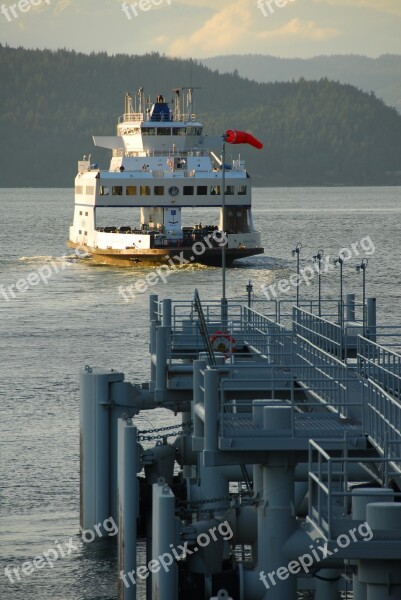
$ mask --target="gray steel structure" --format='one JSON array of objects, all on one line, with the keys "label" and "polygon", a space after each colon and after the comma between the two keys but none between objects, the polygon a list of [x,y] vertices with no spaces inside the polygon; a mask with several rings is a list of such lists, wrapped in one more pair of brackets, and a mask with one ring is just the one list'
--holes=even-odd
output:
[{"label": "gray steel structure", "polygon": [[[151,380],[139,386],[125,381],[122,373],[85,368],[81,374],[81,526],[84,530],[111,516],[118,522],[119,600],[136,600],[135,576],[146,579],[148,600],[214,599],[251,600],[296,600],[301,592],[310,591],[316,600],[336,600],[352,589],[354,600],[401,600],[401,379],[400,328],[380,327],[376,322],[375,299],[368,299],[358,321],[355,297],[351,294],[338,307],[327,300],[301,302],[286,314],[284,302],[249,306],[229,301],[222,325],[220,301],[200,303],[165,300],[150,296],[150,336]],[[137,566],[137,518],[141,507],[138,475],[144,468],[146,484],[152,487],[152,509],[147,516],[147,565]],[[153,432],[138,432],[134,417],[142,410],[162,407],[182,415],[182,424]],[[236,342],[236,352],[229,347],[224,355],[205,348],[204,327],[210,336],[224,329],[228,340]],[[174,474],[179,466],[184,498],[174,494]],[[202,320],[203,336],[197,324]]]}]

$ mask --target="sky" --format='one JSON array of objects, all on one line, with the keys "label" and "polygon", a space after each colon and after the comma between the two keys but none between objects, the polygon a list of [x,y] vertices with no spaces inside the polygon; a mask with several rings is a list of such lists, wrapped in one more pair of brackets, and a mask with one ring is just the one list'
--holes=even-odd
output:
[{"label": "sky", "polygon": [[257,53],[283,57],[306,57],[334,54],[361,54],[373,57],[388,53],[401,55],[401,0],[127,0],[34,0],[0,0],[0,43],[14,47],[21,46],[28,48],[66,48],[84,52],[105,51],[111,54],[144,54],[150,52],[158,52],[167,56],[201,58],[227,54],[242,54]]}]

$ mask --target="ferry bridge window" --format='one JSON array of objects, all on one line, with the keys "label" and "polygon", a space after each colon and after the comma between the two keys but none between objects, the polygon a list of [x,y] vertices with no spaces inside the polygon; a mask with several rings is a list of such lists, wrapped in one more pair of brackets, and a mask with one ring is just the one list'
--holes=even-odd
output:
[{"label": "ferry bridge window", "polygon": [[156,195],[160,196],[164,195],[164,186],[154,186],[154,195]]},{"label": "ferry bridge window", "polygon": [[137,187],[135,186],[127,186],[126,189],[126,195],[132,196],[136,196],[137,194]]},{"label": "ferry bridge window", "polygon": [[174,135],[178,135],[185,136],[186,134],[186,127],[173,127],[172,130],[172,134]]},{"label": "ferry bridge window", "polygon": [[234,195],[234,186],[230,185],[229,185],[227,186],[226,187],[225,194],[228,195]]},{"label": "ferry bridge window", "polygon": [[157,135],[171,135],[171,128],[169,127],[158,127],[157,130]]},{"label": "ferry bridge window", "polygon": [[247,186],[245,185],[241,185],[239,186],[238,187],[238,195],[246,195],[247,191]]},{"label": "ferry bridge window", "polygon": [[197,195],[207,195],[207,191],[208,192],[207,186],[197,186]]},{"label": "ferry bridge window", "polygon": [[146,196],[150,195],[151,191],[150,186],[140,186],[140,195],[142,196]]},{"label": "ferry bridge window", "polygon": [[221,187],[219,186],[211,186],[210,193],[212,195],[220,195],[221,191]]},{"label": "ferry bridge window", "polygon": [[190,126],[191,127],[187,127],[187,134],[190,135],[201,135],[202,131],[202,128],[198,127]]},{"label": "ferry bridge window", "polygon": [[194,186],[183,186],[183,195],[194,195]]},{"label": "ferry bridge window", "polygon": [[81,216],[83,214],[82,211],[79,211],[79,215]]},{"label": "ferry bridge window", "polygon": [[87,195],[93,195],[95,190],[94,186],[86,186],[86,190],[85,190]]},{"label": "ferry bridge window", "polygon": [[81,186],[75,186],[75,193],[78,194],[82,194],[83,192],[83,187]]},{"label": "ferry bridge window", "polygon": [[123,193],[123,187],[121,186],[113,186],[112,189],[112,195],[122,195]]},{"label": "ferry bridge window", "polygon": [[88,212],[85,212],[85,216],[88,216]]},{"label": "ferry bridge window", "polygon": [[100,186],[100,193],[101,197],[103,195],[109,195],[109,188],[106,186]]},{"label": "ferry bridge window", "polygon": [[154,127],[142,127],[142,135],[155,135],[156,133],[156,128]]}]

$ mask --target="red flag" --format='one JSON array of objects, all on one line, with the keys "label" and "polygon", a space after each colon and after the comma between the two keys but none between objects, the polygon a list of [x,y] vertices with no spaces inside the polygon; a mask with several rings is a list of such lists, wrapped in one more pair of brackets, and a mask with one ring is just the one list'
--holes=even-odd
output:
[{"label": "red flag", "polygon": [[236,130],[230,130],[232,129],[226,131],[225,135],[225,139],[227,143],[233,144],[237,144],[246,143],[258,149],[263,149],[263,143],[258,140],[250,134],[242,131]]}]

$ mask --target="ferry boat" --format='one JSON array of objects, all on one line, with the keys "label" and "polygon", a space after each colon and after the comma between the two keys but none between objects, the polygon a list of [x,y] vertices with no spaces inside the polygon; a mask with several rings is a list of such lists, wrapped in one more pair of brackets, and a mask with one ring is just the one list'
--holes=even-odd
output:
[{"label": "ferry boat", "polygon": [[[196,262],[212,266],[221,266],[224,243],[225,263],[229,267],[235,260],[263,253],[260,233],[253,227],[251,209],[251,179],[240,156],[226,165],[224,148],[226,141],[236,143],[236,132],[231,130],[226,135],[213,137],[204,135],[203,126],[197,119],[193,106],[193,88],[174,89],[173,101],[167,102],[160,94],[152,105],[146,98],[144,89],[140,88],[134,102],[131,95],[125,94],[125,112],[118,120],[116,136],[93,136],[95,146],[113,150],[109,170],[101,170],[86,157],[78,162],[78,173],[75,180],[75,203],[73,223],[70,228],[68,246],[80,253],[88,254],[97,262],[122,266],[137,264],[161,264],[180,256],[181,264]],[[184,226],[183,212],[202,208],[208,213],[216,206],[219,210],[219,223],[191,223]],[[133,209],[129,221],[123,225],[105,223],[102,212],[106,209]],[[248,136],[253,146],[262,147],[252,136]]]}]

